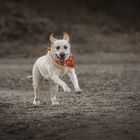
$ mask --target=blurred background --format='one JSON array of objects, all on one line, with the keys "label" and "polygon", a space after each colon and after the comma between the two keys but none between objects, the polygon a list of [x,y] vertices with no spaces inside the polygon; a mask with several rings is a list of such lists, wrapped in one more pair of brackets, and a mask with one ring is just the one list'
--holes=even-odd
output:
[{"label": "blurred background", "polygon": [[90,55],[100,53],[139,53],[140,51],[140,1],[138,0],[85,0],[21,0],[0,0],[0,58],[32,58],[37,57],[44,54],[47,48],[50,44],[49,39],[49,35],[54,32],[58,38],[61,38],[63,32],[68,32],[70,36],[72,47],[73,52],[79,54],[86,54]]}]

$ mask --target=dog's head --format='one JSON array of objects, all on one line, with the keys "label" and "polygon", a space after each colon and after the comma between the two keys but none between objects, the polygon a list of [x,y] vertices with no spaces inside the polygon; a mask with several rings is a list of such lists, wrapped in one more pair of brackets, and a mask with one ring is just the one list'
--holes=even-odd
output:
[{"label": "dog's head", "polygon": [[63,39],[58,39],[54,38],[53,34],[50,35],[51,46],[52,48],[51,53],[54,59],[59,61],[62,62],[68,59],[71,53],[70,49],[69,36],[66,32],[64,33],[63,34]]}]

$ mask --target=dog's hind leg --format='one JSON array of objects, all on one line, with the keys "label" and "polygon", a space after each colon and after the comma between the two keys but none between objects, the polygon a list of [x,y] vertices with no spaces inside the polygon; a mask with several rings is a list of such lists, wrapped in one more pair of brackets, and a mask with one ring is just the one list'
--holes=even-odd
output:
[{"label": "dog's hind leg", "polygon": [[34,96],[33,104],[36,106],[38,106],[40,104],[39,97],[39,92],[43,84],[43,79],[36,65],[34,65],[33,70],[33,82]]},{"label": "dog's hind leg", "polygon": [[56,96],[58,91],[58,85],[56,84],[51,81],[49,81],[50,87],[50,96],[52,103],[52,105],[60,105],[60,104],[57,100]]}]

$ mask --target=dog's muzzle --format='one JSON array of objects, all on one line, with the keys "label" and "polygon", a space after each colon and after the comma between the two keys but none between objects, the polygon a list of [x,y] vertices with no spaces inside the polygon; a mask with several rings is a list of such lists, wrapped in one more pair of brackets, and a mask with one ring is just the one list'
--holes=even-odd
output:
[{"label": "dog's muzzle", "polygon": [[66,57],[65,53],[60,53],[58,57],[57,53],[56,56],[60,61],[64,61]]},{"label": "dog's muzzle", "polygon": [[65,58],[65,53],[61,53],[59,54],[60,58],[63,58],[61,59]]}]

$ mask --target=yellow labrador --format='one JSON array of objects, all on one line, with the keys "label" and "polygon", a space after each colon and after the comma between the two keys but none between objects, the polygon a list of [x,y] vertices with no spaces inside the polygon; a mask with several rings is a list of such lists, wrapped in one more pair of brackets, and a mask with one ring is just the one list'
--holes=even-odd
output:
[{"label": "yellow labrador", "polygon": [[71,92],[71,90],[66,83],[62,80],[59,78],[67,74],[70,78],[74,86],[76,92],[78,92],[79,93],[83,91],[79,88],[79,86],[77,78],[74,67],[74,63],[73,58],[71,51],[71,47],[69,41],[69,36],[67,33],[63,33],[63,39],[55,39],[52,33],[50,36],[51,46],[49,49],[47,54],[37,59],[33,67],[32,73],[33,83],[34,93],[34,97],[33,104],[36,106],[40,104],[39,100],[38,99],[39,91],[41,88],[43,79],[45,79],[49,80],[50,86],[51,95],[50,95],[52,103],[52,105],[57,105],[61,104],[57,101],[56,95],[58,91],[58,86],[62,87],[65,93],[66,92]]}]

